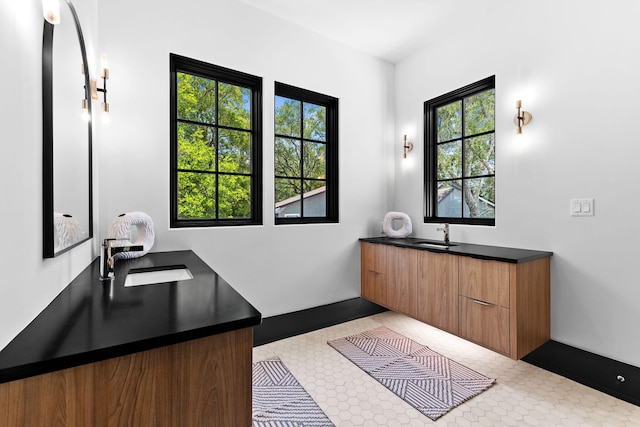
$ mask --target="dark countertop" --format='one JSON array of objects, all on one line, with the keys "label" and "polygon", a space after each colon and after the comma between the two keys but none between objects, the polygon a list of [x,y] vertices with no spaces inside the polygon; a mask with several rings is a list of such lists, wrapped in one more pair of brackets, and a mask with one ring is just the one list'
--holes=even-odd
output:
[{"label": "dark countertop", "polygon": [[492,260],[511,263],[520,263],[552,256],[554,252],[503,247],[473,244],[454,242],[450,242],[451,246],[447,247],[426,246],[418,244],[421,242],[442,243],[442,241],[409,237],[400,239],[387,237],[374,237],[372,238],[361,238],[360,241],[414,249],[425,250],[438,253],[447,253],[462,256],[466,256],[479,259]]},{"label": "dark countertop", "polygon": [[[111,283],[99,281],[99,259],[95,260],[58,295],[35,319],[0,352],[0,383],[107,359],[256,325],[262,323],[260,313],[192,251],[150,253],[140,258],[116,261],[115,279]],[[195,278],[188,280],[124,288],[124,281],[129,269],[162,267],[163,266],[187,266]]]}]

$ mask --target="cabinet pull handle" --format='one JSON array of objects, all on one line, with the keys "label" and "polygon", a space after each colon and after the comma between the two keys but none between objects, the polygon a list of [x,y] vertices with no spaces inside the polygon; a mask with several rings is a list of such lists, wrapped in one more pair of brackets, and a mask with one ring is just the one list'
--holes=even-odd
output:
[{"label": "cabinet pull handle", "polygon": [[492,304],[484,302],[484,301],[477,300],[475,299],[471,299],[472,302],[473,300],[473,302],[484,306],[488,306],[492,305]]}]

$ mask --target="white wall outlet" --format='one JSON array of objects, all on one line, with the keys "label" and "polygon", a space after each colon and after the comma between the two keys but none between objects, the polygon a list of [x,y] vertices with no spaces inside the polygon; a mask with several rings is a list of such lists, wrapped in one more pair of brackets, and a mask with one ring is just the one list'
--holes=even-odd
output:
[{"label": "white wall outlet", "polygon": [[594,201],[593,197],[588,199],[571,199],[570,202],[571,216],[577,217],[580,216],[594,216]]}]

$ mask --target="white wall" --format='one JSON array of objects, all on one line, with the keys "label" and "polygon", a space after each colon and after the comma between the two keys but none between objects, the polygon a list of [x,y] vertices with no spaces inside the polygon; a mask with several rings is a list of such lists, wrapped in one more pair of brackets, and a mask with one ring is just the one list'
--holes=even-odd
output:
[{"label": "white wall", "polygon": [[[111,122],[109,127],[99,127],[101,237],[105,234],[113,218],[123,212],[139,210],[147,212],[154,219],[156,234],[155,251],[191,248],[262,312],[263,316],[270,316],[359,296],[359,259],[358,238],[372,233],[387,209],[387,193],[392,180],[388,140],[393,137],[393,66],[314,34],[236,1],[205,2],[193,0],[170,2],[117,0],[100,3],[99,21],[102,51],[109,55],[111,76],[109,83]],[[197,229],[169,229],[169,56],[171,52],[263,77],[264,226]],[[339,97],[340,179],[340,224],[273,226],[273,110],[274,80]]]},{"label": "white wall", "polygon": [[[0,0],[0,51],[2,55],[2,77],[0,81],[0,122],[2,130],[2,140],[0,144],[0,193],[3,205],[0,211],[0,223],[2,227],[0,242],[0,350],[16,335],[75,277],[93,260],[92,242],[87,242],[70,252],[53,259],[42,259],[42,59],[43,19],[41,2],[37,0],[14,1],[10,0]],[[87,28],[83,28],[87,44],[92,44],[96,34],[95,19],[96,0],[86,0],[76,6],[77,11]]]},{"label": "white wall", "polygon": [[[495,227],[452,226],[452,240],[553,251],[551,309],[552,339],[632,364],[640,367],[640,343],[635,330],[640,321],[640,284],[637,277],[637,240],[640,236],[640,223],[634,219],[640,209],[636,185],[640,178],[637,158],[640,153],[636,128],[639,110],[640,64],[637,58],[640,38],[637,28],[640,4],[622,0],[581,2],[578,8],[575,3],[546,0],[533,3],[507,1],[477,22],[460,22],[426,48],[398,64],[396,70],[396,135],[407,127],[416,144],[409,163],[402,160],[400,150],[396,152],[395,208],[407,212],[414,219],[416,236],[441,238],[434,224],[422,224],[423,206],[423,102],[491,75],[496,74],[496,188],[497,210]],[[595,198],[595,218],[572,218],[569,214],[570,198]],[[519,98],[534,117],[521,139],[517,138],[512,120],[515,113],[515,101]]]}]

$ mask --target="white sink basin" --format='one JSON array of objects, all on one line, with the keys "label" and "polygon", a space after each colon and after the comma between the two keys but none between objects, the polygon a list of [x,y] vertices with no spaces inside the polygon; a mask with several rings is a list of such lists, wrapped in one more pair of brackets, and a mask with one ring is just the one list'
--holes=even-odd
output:
[{"label": "white sink basin", "polygon": [[415,243],[420,246],[433,248],[444,249],[448,249],[451,247],[456,246],[456,244],[448,244],[436,242],[417,242],[419,243]]},{"label": "white sink basin", "polygon": [[134,270],[130,270],[125,279],[124,287],[128,287],[154,284],[181,281],[193,279],[193,276],[189,269],[185,267],[174,268],[162,269],[147,271],[141,271],[137,272]]}]

